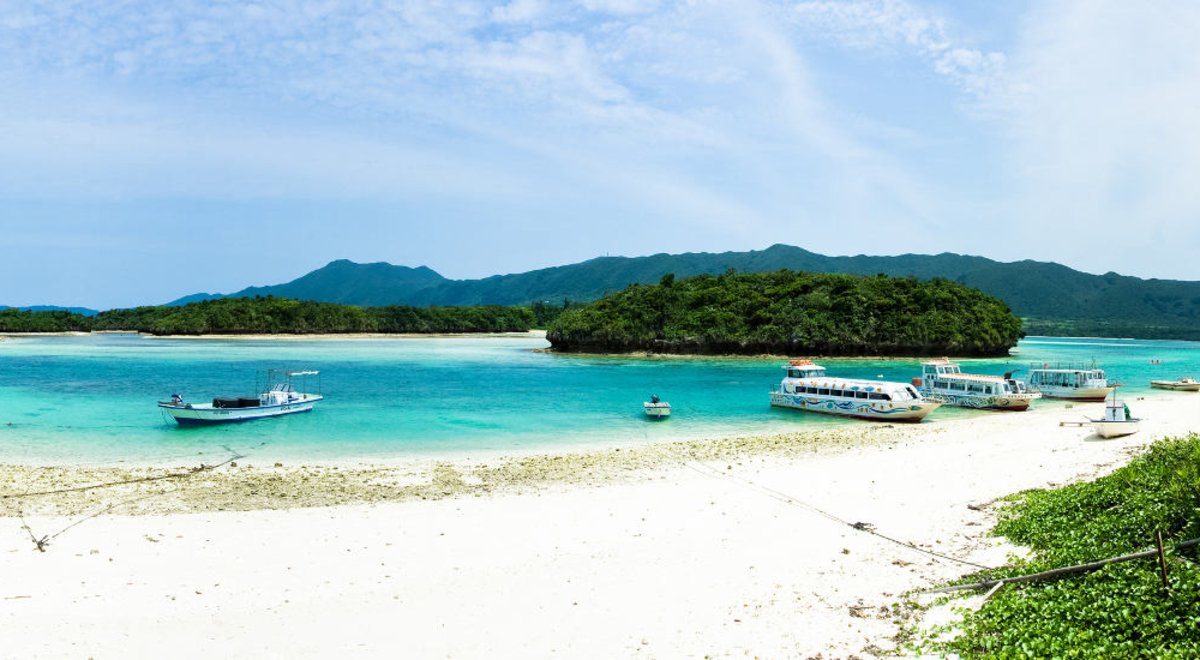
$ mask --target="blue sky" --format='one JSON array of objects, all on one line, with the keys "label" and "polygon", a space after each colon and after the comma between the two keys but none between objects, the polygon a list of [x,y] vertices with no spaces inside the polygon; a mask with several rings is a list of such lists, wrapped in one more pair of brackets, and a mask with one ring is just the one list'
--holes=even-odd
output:
[{"label": "blue sky", "polygon": [[603,0],[262,2],[0,1],[0,303],[110,307],[163,302],[185,294],[284,282],[338,258],[429,266],[451,278],[471,278],[569,263],[605,254],[747,250],[784,242],[827,254],[970,253],[1003,260],[1050,259],[1090,272],[1200,280],[1193,253],[1200,239],[1200,62],[1200,5],[1181,3],[875,1],[811,2]]}]

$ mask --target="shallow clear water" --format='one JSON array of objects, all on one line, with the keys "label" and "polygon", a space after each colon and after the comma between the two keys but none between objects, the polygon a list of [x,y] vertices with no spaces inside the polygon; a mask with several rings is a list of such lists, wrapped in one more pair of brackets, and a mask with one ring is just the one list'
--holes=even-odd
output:
[{"label": "shallow clear water", "polygon": [[[224,446],[252,454],[256,460],[335,460],[543,450],[588,444],[608,444],[776,432],[863,423],[769,407],[766,394],[782,377],[781,360],[564,356],[533,352],[548,343],[534,338],[428,338],[327,340],[164,339],[120,334],[71,337],[12,337],[0,342],[0,462],[157,463],[228,454]],[[1018,345],[1018,354],[1006,359],[963,361],[965,371],[996,374],[1033,363],[1092,359],[1126,385],[1125,396],[1146,392],[1151,379],[1200,374],[1200,344],[1189,342],[1030,338]],[[254,395],[256,370],[279,368],[320,370],[325,399],[313,413],[217,427],[181,428],[163,418],[155,403],[177,391],[190,401],[206,401],[215,396]],[[905,381],[919,374],[919,360],[821,360],[831,374]],[[673,404],[672,418],[657,422],[645,420],[640,404],[654,393]],[[1000,414],[942,408],[925,423],[962,416]]]}]

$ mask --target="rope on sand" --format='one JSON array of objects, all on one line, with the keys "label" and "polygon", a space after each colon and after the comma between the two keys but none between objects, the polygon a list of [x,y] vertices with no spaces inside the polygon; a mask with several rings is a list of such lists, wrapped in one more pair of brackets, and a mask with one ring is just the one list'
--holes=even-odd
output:
[{"label": "rope on sand", "polygon": [[716,469],[695,460],[688,460],[684,465],[706,476],[714,476],[734,481],[753,487],[770,496],[787,504],[798,507],[821,516],[829,520],[907,548],[932,556],[983,570],[995,570],[990,567],[923,548],[911,543],[891,537],[876,531],[873,524],[864,522],[850,522],[831,513],[781,491]]}]

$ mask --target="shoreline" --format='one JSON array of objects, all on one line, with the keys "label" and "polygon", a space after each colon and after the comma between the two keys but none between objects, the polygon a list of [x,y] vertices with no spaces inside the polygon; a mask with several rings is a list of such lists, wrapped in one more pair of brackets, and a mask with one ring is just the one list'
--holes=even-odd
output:
[{"label": "shoreline", "polygon": [[[234,445],[230,453],[199,452],[160,457],[130,458],[101,458],[68,462],[55,458],[31,457],[27,458],[5,457],[0,451],[0,471],[11,469],[87,470],[91,471],[114,470],[148,471],[186,468],[184,460],[194,461],[191,465],[219,463],[235,453],[245,450],[237,460],[242,465],[260,465],[281,462],[288,468],[297,467],[340,470],[407,468],[440,463],[470,465],[545,457],[578,456],[615,452],[668,454],[674,447],[737,447],[751,453],[758,447],[775,447],[796,445],[837,447],[857,444],[855,438],[887,429],[898,429],[903,436],[920,431],[934,435],[962,424],[978,423],[987,424],[988,420],[1025,415],[1062,415],[1078,422],[1088,405],[1100,407],[1101,403],[1043,399],[1028,411],[969,410],[946,406],[950,416],[933,416],[918,424],[866,420],[799,411],[788,412],[813,424],[794,431],[781,421],[771,428],[748,432],[742,430],[712,431],[694,431],[652,441],[636,435],[602,439],[591,437],[566,443],[447,449],[416,449],[398,453],[321,457],[255,453],[254,448],[244,449]],[[1148,388],[1124,398],[1139,408],[1146,402],[1157,403],[1192,394],[1179,391]],[[1098,417],[1103,409],[1092,410]]]},{"label": "shoreline", "polygon": [[[711,354],[689,353],[660,353],[645,351],[617,352],[560,351],[548,346],[548,348],[531,349],[535,352],[564,357],[593,357],[652,359],[703,360],[745,360],[749,361],[768,360],[783,360],[800,359],[793,355],[773,354]],[[1000,360],[1020,357],[1020,353],[1014,354],[1010,353],[1004,356],[976,357],[939,355],[923,356],[848,356],[807,354],[804,358],[818,360],[859,361],[886,362],[891,361],[918,361],[940,359],[956,361]]]},{"label": "shoreline", "polygon": [[[418,657],[679,656],[862,657],[894,651],[900,627],[923,626],[941,613],[912,608],[908,595],[974,571],[944,556],[994,566],[1019,549],[987,534],[997,517],[992,503],[1008,494],[1091,478],[1121,466],[1155,439],[1196,429],[1200,396],[1166,392],[1138,403],[1144,426],[1137,435],[1105,441],[1057,422],[1081,411],[1054,407],[913,425],[864,424],[790,434],[662,444],[470,461],[432,460],[390,465],[261,466],[251,458],[191,476],[19,499],[27,531],[14,513],[16,497],[0,498],[0,554],[10,559],[0,610],[8,651],[17,655],[146,654],[176,643],[186,656],[328,655],[353,638],[366,655],[385,656],[400,648]],[[17,466],[0,466],[0,495],[157,476],[164,470]],[[918,548],[905,547],[853,527],[859,522]],[[54,536],[41,554],[30,538]],[[308,626],[317,615],[326,625]]]},{"label": "shoreline", "polygon": [[[402,454],[356,455],[327,458],[255,454],[254,448],[239,455],[237,447],[224,454],[198,452],[193,455],[139,459],[104,459],[69,462],[53,459],[0,459],[0,503],[6,491],[4,475],[11,472],[51,471],[65,476],[73,472],[149,475],[154,472],[178,470],[221,463],[235,454],[238,466],[268,469],[278,462],[283,470],[316,470],[365,471],[422,469],[432,465],[450,465],[469,469],[482,464],[494,466],[529,461],[565,461],[588,465],[614,461],[652,467],[667,465],[675,458],[701,455],[725,458],[776,454],[789,456],[840,453],[857,447],[892,443],[917,437],[961,433],[966,428],[999,422],[1006,426],[1022,418],[1050,418],[1078,421],[1087,415],[1087,406],[1097,407],[1090,412],[1100,415],[1102,403],[1047,399],[1024,411],[958,410],[953,418],[933,417],[917,424],[853,419],[795,411],[811,421],[829,424],[794,430],[748,432],[700,432],[654,441],[635,436],[619,438],[581,440],[564,444],[497,447],[413,450]],[[1153,388],[1125,398],[1141,412],[1143,405],[1162,406],[1195,400],[1200,403],[1200,394]],[[0,504],[0,516],[6,515]]]},{"label": "shoreline", "polygon": [[544,338],[547,331],[535,329],[523,332],[436,333],[367,333],[261,334],[215,334],[193,335],[154,335],[131,330],[111,330],[84,332],[78,331],[54,332],[34,332],[24,333],[0,332],[0,338],[39,337],[66,337],[100,335],[135,335],[152,339],[191,340],[279,340],[283,341],[300,340],[358,340],[381,339],[442,338]]},{"label": "shoreline", "polygon": [[[96,465],[0,463],[0,517],[16,515],[15,502],[37,500],[35,509],[49,515],[70,515],[84,502],[107,506],[135,494],[142,480],[187,474],[201,465],[219,466],[182,477],[165,493],[161,500],[122,507],[121,515],[173,514],[206,511],[276,510],[500,494],[516,490],[566,484],[585,487],[623,481],[647,471],[670,470],[692,460],[737,460],[753,457],[793,458],[837,454],[857,448],[895,443],[911,431],[910,427],[865,422],[838,428],[763,435],[747,435],[644,444],[636,442],[597,446],[586,445],[555,451],[532,449],[525,451],[492,450],[425,456],[279,462],[256,460],[252,454],[239,457],[198,455],[196,463]],[[73,489],[132,480],[131,488],[111,487],[112,492],[65,493],[59,497],[34,496],[19,498],[12,495],[59,489]],[[201,489],[204,497],[193,497],[188,488]],[[238,500],[252,490],[254,497]]]}]

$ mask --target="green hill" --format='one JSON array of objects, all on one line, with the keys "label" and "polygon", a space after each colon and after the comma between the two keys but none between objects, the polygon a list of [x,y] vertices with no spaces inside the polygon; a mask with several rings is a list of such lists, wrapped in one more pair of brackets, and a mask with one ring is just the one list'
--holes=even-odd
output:
[{"label": "green hill", "polygon": [[740,272],[769,272],[781,269],[800,271],[870,275],[878,274],[925,279],[939,277],[977,288],[1006,302],[1017,316],[1026,318],[1025,329],[1030,334],[1097,335],[1160,338],[1200,339],[1200,282],[1143,279],[1110,273],[1096,276],[1053,263],[1031,261],[1005,262],[959,254],[830,257],[787,245],[775,245],[764,250],[744,252],[665,254],[642,257],[604,257],[573,264],[473,280],[448,280],[430,269],[336,261],[290,283],[242,290],[232,296],[267,295],[371,306],[393,304],[420,306],[524,305],[537,301],[591,301],[635,283],[653,284],[668,272],[682,278],[703,274],[717,275],[732,268]]},{"label": "green hill", "polygon": [[226,298],[247,298],[272,296],[283,298],[365,306],[383,306],[403,303],[416,292],[448,280],[427,267],[410,268],[381,262],[360,264],[347,260],[336,260],[289,283],[259,287],[249,287],[232,294],[195,294],[167,303],[168,306],[177,306],[199,301]]},{"label": "green hill", "polygon": [[796,272],[781,270],[769,273],[727,273],[719,276],[703,275],[678,281],[668,274],[658,285],[633,285],[583,307],[565,311],[550,327],[547,337],[555,350],[581,352],[648,352],[698,354],[879,355],[929,356],[933,355],[1002,356],[1019,340],[1021,323],[1003,302],[966,286],[945,280]]}]

